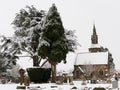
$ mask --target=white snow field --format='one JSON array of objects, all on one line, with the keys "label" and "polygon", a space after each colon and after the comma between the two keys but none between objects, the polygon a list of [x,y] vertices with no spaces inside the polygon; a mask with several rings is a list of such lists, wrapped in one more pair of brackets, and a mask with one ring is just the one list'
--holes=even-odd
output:
[{"label": "white snow field", "polygon": [[[54,83],[50,83],[40,84],[30,84],[29,89],[28,88],[27,86],[25,90],[93,90],[95,87],[103,87],[107,90],[120,90],[118,88],[119,88],[120,88],[120,81],[118,82],[118,86],[119,87],[115,89],[112,89],[112,84],[91,84],[81,85],[81,81],[74,81],[73,83],[75,84],[73,85],[66,84],[58,85]],[[22,89],[16,89],[17,86],[19,86],[19,84],[0,84],[0,90],[24,90]],[[79,89],[71,89],[73,86],[74,88],[74,86],[78,88]],[[35,88],[38,87],[40,88]]]}]

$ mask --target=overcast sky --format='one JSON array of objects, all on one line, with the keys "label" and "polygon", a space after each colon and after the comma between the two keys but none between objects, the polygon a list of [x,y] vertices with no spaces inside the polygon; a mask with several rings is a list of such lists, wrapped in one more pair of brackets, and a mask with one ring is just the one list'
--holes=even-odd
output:
[{"label": "overcast sky", "polygon": [[[92,32],[93,24],[95,23],[96,28],[99,40],[99,44],[104,47],[108,48],[111,53],[113,54],[114,62],[116,66],[116,68],[119,68],[120,70],[120,39],[120,0],[1,0],[0,3],[0,35],[11,36],[13,35],[14,30],[12,25],[11,24],[14,19],[15,15],[21,8],[25,8],[26,5],[34,5],[37,9],[41,10],[42,9],[48,11],[48,10],[52,5],[52,3],[55,3],[56,7],[57,7],[63,22],[64,27],[67,29],[76,30],[76,31],[77,38],[78,42],[83,46],[79,48],[79,52],[81,52],[86,51],[89,46],[90,48],[91,43],[90,39]],[[74,59],[75,55],[69,55],[73,57],[70,59]]]}]

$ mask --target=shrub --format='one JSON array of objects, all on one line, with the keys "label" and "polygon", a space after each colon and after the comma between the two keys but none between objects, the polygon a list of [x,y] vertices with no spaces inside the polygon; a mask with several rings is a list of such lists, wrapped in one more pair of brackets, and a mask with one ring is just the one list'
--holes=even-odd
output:
[{"label": "shrub", "polygon": [[51,73],[51,69],[49,68],[50,69],[42,68],[28,68],[27,71],[30,78],[30,81],[33,82],[38,83],[42,83],[47,82],[50,77]]}]

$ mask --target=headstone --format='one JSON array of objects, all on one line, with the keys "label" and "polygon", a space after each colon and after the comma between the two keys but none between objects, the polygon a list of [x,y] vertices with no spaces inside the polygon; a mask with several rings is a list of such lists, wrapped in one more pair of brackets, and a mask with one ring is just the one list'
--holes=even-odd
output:
[{"label": "headstone", "polygon": [[30,84],[30,79],[28,75],[27,74],[24,78],[24,84],[25,86],[29,86]]},{"label": "headstone", "polygon": [[84,81],[86,80],[82,81],[81,85],[86,85],[86,81]]},{"label": "headstone", "polygon": [[114,89],[118,88],[118,81],[112,81],[112,88]]},{"label": "headstone", "polygon": [[25,70],[21,68],[19,71],[20,77],[20,84],[21,86],[24,82],[24,78]]},{"label": "headstone", "polygon": [[77,90],[77,86],[76,88],[75,86],[70,89],[72,90]]},{"label": "headstone", "polygon": [[99,87],[97,88],[92,89],[94,90],[107,90],[105,88]]},{"label": "headstone", "polygon": [[26,90],[26,86],[17,86],[16,89],[19,90]]},{"label": "headstone", "polygon": [[67,83],[69,86],[69,76],[67,79]]},{"label": "headstone", "polygon": [[96,84],[96,80],[91,80],[91,84]]},{"label": "headstone", "polygon": [[2,78],[1,81],[2,84],[6,84],[6,79],[4,78]]}]

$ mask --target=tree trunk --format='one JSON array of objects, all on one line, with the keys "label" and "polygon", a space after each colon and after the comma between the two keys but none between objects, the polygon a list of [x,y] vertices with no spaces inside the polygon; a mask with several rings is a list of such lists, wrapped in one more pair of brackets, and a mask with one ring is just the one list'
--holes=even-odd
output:
[{"label": "tree trunk", "polygon": [[39,59],[37,55],[33,56],[33,66],[39,66]]},{"label": "tree trunk", "polygon": [[55,84],[56,80],[56,64],[51,64],[52,73],[51,82],[54,82]]}]

